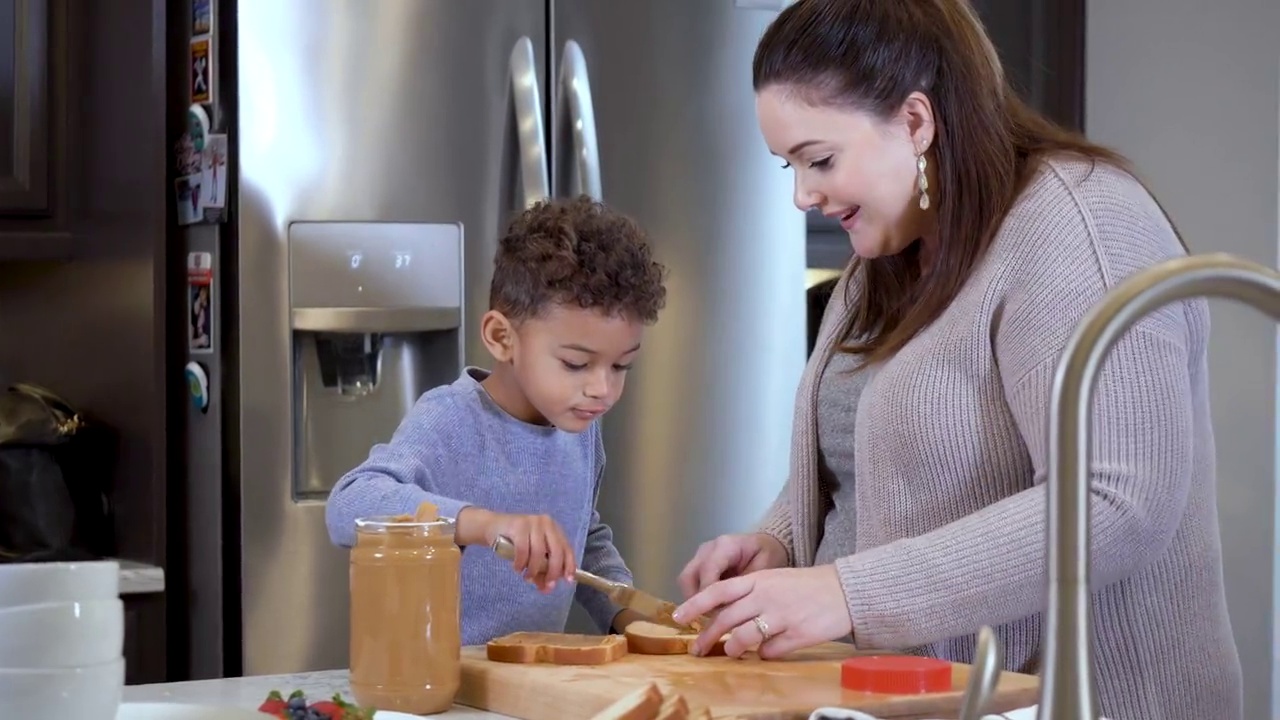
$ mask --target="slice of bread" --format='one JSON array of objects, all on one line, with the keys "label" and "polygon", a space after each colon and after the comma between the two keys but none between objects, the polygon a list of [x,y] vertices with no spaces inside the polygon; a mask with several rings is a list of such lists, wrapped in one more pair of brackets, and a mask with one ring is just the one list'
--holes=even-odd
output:
[{"label": "slice of bread", "polygon": [[490,661],[513,663],[545,663],[565,665],[598,665],[615,661],[627,654],[627,640],[621,635],[598,635],[542,632],[517,632],[489,641],[486,645],[486,654]]},{"label": "slice of bread", "polygon": [[710,709],[704,706],[693,712],[686,699],[679,693],[669,692],[664,694],[655,683],[651,682],[646,685],[631,692],[593,716],[591,720],[713,720]]},{"label": "slice of bread", "polygon": [[[696,633],[689,632],[660,624],[644,621],[636,621],[629,624],[624,631],[629,651],[636,654],[651,655],[663,655],[686,654],[690,652],[697,637]],[[724,655],[724,645],[728,638],[727,634],[713,645],[707,655]]]},{"label": "slice of bread", "polygon": [[592,717],[592,720],[655,720],[664,703],[664,699],[662,694],[655,683],[650,682],[630,693],[608,706]]},{"label": "slice of bread", "polygon": [[689,720],[690,710],[687,702],[683,696],[677,693],[667,695],[656,715],[655,720]]}]

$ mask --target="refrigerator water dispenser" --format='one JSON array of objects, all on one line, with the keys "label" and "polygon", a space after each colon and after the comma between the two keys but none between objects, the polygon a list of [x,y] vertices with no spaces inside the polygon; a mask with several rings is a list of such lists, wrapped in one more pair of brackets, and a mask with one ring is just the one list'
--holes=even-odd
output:
[{"label": "refrigerator water dispenser", "polygon": [[458,224],[299,222],[291,224],[288,233],[290,306],[293,370],[294,498],[323,500],[339,477],[366,458],[372,445],[388,441],[422,392],[453,381],[461,371],[464,353],[462,258],[462,227]]}]

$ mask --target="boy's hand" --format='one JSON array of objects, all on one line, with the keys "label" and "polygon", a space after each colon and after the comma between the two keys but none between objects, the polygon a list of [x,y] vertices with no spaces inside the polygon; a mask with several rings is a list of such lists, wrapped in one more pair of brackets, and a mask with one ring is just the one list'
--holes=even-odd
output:
[{"label": "boy's hand", "polygon": [[560,579],[572,581],[576,566],[575,553],[557,522],[547,515],[523,515],[496,513],[471,506],[460,511],[457,518],[457,534],[460,544],[476,544],[482,542],[491,548],[500,534],[513,541],[516,556],[512,562],[513,569],[545,592],[550,592]]}]

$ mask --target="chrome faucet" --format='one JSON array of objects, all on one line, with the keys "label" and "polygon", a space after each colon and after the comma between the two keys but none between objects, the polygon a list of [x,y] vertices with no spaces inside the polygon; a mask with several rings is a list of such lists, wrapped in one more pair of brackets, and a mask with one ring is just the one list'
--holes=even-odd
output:
[{"label": "chrome faucet", "polygon": [[1099,709],[1091,654],[1092,620],[1089,585],[1090,509],[1089,472],[1091,402],[1098,373],[1108,352],[1119,338],[1141,318],[1170,303],[1199,296],[1231,299],[1247,304],[1280,322],[1280,272],[1227,254],[1205,254],[1168,260],[1131,276],[1108,292],[1089,312],[1071,338],[1057,367],[1051,404],[1047,492],[1048,600],[1037,720],[1099,720]]}]

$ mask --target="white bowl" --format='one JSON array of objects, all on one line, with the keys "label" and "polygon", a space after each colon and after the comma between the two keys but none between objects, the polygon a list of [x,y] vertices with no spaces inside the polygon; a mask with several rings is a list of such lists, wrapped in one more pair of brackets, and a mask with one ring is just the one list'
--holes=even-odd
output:
[{"label": "white bowl", "polygon": [[0,564],[0,608],[44,603],[119,599],[119,561],[113,560],[84,562],[55,562]]},{"label": "white bowl", "polygon": [[124,685],[125,663],[122,657],[106,663],[70,669],[0,669],[0,718],[30,720],[115,720]]},{"label": "white bowl", "polygon": [[0,609],[0,668],[72,668],[106,663],[123,655],[124,609],[120,599],[87,602],[69,602],[15,607]]}]

